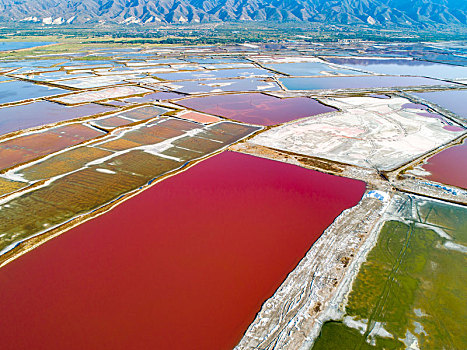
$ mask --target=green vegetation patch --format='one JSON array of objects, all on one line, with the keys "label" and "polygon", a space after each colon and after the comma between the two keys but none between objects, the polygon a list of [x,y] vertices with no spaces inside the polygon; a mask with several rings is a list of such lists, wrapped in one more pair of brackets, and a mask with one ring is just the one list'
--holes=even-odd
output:
[{"label": "green vegetation patch", "polygon": [[386,349],[398,349],[403,348],[403,343],[395,340],[378,337],[375,341],[374,345],[368,343],[362,340],[362,336],[359,330],[346,326],[341,322],[332,321],[324,323],[320,336],[314,345],[313,350],[322,350],[341,349],[339,350],[353,349],[357,348],[356,344],[359,344],[359,349],[363,350]]},{"label": "green vegetation patch", "polygon": [[[387,221],[382,228],[378,241],[360,270],[348,299],[344,321],[325,323],[313,349],[403,349],[411,345],[421,349],[467,349],[467,301],[465,297],[467,290],[467,254],[461,250],[467,238],[467,208],[411,197],[405,197],[397,211],[402,221]],[[457,245],[457,249],[452,249],[452,245]],[[355,324],[362,326],[360,330]]]}]

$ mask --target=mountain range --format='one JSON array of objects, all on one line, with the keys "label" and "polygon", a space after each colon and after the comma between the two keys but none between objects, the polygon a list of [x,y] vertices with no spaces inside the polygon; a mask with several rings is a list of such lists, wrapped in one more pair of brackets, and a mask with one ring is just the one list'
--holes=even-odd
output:
[{"label": "mountain range", "polygon": [[408,26],[467,25],[467,0],[461,0],[263,0],[66,0],[0,0],[0,21],[18,21],[41,22],[45,24],[53,24],[106,22],[117,23],[189,23],[246,21],[303,22],[310,22],[334,24],[364,24],[388,27],[396,25]]}]

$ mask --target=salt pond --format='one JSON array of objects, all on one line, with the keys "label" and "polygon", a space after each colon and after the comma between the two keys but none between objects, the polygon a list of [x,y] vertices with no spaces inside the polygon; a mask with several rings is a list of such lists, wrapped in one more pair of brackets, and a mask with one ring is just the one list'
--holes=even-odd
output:
[{"label": "salt pond", "polygon": [[346,69],[328,65],[324,63],[318,62],[293,62],[291,63],[268,64],[266,67],[285,74],[296,76],[304,76],[327,75],[333,75],[337,74],[350,75],[365,75],[367,74],[354,70]]},{"label": "salt pond", "polygon": [[464,130],[459,127],[446,124],[445,120],[441,116],[430,113],[409,104],[407,99],[394,97],[389,99],[365,97],[347,97],[322,99],[326,104],[341,109],[341,113],[322,114],[317,116],[296,121],[268,130],[254,137],[251,142],[259,145],[282,150],[359,166],[390,170],[397,168],[405,163],[462,135]]},{"label": "salt pond", "polygon": [[0,303],[2,311],[8,315],[8,322],[3,324],[2,346],[6,348],[65,349],[101,348],[124,349],[132,348],[175,349],[231,349],[238,342],[265,300],[269,298],[314,242],[341,211],[358,203],[365,189],[365,184],[359,181],[337,177],[282,163],[231,152],[226,152],[213,157],[174,177],[169,178],[93,220],[88,221],[3,267],[0,274]]},{"label": "salt pond", "polygon": [[34,84],[28,82],[20,81],[10,81],[6,82],[0,83],[0,104],[8,103],[42,97],[50,96],[54,95],[61,94],[68,92],[68,91],[63,89]]},{"label": "salt pond", "polygon": [[12,132],[39,126],[51,123],[73,119],[105,112],[111,111],[115,108],[94,104],[89,104],[73,107],[69,107],[46,101],[38,101],[33,103],[0,108],[0,135]]},{"label": "salt pond", "polygon": [[159,78],[170,81],[188,80],[197,79],[225,79],[243,77],[241,78],[264,77],[270,77],[274,74],[267,70],[259,68],[247,68],[249,69],[241,68],[242,69],[237,68],[235,69],[205,70],[201,71],[179,72],[154,74]]},{"label": "salt pond", "polygon": [[9,51],[13,50],[26,49],[43,46],[47,45],[56,44],[56,42],[0,42],[0,51]]},{"label": "salt pond", "polygon": [[452,112],[465,119],[467,119],[467,110],[466,106],[467,94],[467,90],[447,90],[443,91],[428,92],[418,93],[412,93],[416,96],[424,99],[430,102],[437,104],[442,107]]},{"label": "salt pond", "polygon": [[408,77],[386,76],[369,76],[355,77],[327,77],[305,78],[279,78],[287,90],[307,90],[330,89],[352,89],[402,87],[421,86],[427,86],[448,85],[448,82],[421,77]]},{"label": "salt pond", "polygon": [[427,159],[421,168],[429,173],[423,177],[430,180],[467,189],[467,141],[465,141],[461,144],[455,145],[444,150]]},{"label": "salt pond", "polygon": [[[178,92],[190,94],[212,93],[227,92],[254,91],[276,91],[281,90],[275,81],[259,78],[244,78],[242,79],[220,79],[200,80],[196,80],[176,82],[166,82],[159,84],[162,86]],[[158,89],[158,84],[154,86]]]},{"label": "salt pond", "polygon": [[183,106],[204,112],[244,122],[261,125],[274,125],[296,119],[327,112],[336,111],[336,109],[322,104],[314,99],[304,97],[280,99],[269,95],[258,93],[250,93],[246,94],[239,94],[219,95],[195,98],[184,99],[176,102]]},{"label": "salt pond", "polygon": [[354,68],[381,74],[398,75],[406,75],[439,78],[446,78],[450,79],[467,78],[467,67],[461,67],[453,65],[418,60],[404,59],[389,59],[367,58],[361,57],[363,58],[329,58],[328,61]]}]

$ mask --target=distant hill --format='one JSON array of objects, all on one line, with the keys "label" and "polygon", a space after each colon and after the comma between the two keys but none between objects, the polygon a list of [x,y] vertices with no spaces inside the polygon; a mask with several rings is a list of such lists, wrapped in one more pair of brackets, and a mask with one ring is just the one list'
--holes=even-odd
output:
[{"label": "distant hill", "polygon": [[299,21],[335,24],[365,24],[388,27],[396,25],[413,26],[467,25],[467,0],[67,0],[0,0],[0,19],[4,21],[20,21],[41,22],[46,24],[89,23],[101,21],[117,23],[191,23],[220,21],[224,22],[239,21],[274,21],[278,22]]}]

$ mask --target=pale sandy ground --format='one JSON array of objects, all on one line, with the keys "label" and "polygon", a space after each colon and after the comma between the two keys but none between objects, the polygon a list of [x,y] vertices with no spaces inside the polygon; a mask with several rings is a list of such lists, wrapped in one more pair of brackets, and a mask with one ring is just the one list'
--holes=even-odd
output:
[{"label": "pale sandy ground", "polygon": [[410,100],[402,98],[383,99],[367,97],[348,97],[321,99],[327,104],[339,108],[341,112],[329,113],[292,122],[267,131],[255,137],[251,142],[263,146],[326,159],[367,168],[376,168],[380,170],[393,170],[433,149],[438,147],[462,135],[466,131],[450,131],[445,129],[443,124],[440,120],[421,115],[422,110],[401,108]]}]

